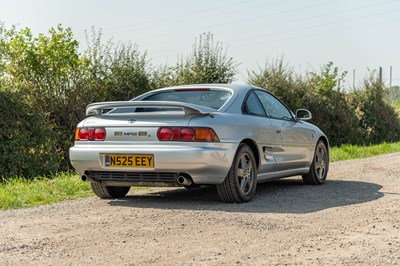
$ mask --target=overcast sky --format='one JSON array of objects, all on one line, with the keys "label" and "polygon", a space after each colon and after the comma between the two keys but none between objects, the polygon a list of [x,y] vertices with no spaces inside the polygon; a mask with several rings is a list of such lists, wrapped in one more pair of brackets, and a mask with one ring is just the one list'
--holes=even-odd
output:
[{"label": "overcast sky", "polygon": [[70,0],[66,1],[50,0],[0,0],[0,20],[7,26],[30,27],[34,33],[46,33],[48,29],[60,23],[66,27],[71,27],[83,50],[86,44],[84,31],[94,26],[103,30],[105,40],[113,37],[115,41],[131,41],[137,43],[141,51],[147,50],[149,58],[154,65],[175,63],[178,55],[187,54],[191,51],[195,38],[204,32],[212,32],[216,41],[220,41],[228,50],[228,55],[232,56],[240,65],[240,75],[236,77],[239,84],[247,81],[247,70],[253,70],[264,65],[267,58],[271,59],[284,55],[288,63],[298,71],[318,70],[320,66],[330,61],[348,72],[347,81],[352,84],[353,70],[356,70],[356,82],[360,82],[367,73],[367,69],[374,69],[382,66],[385,80],[389,85],[389,67],[393,67],[393,85],[400,84],[400,0],[248,0],[203,0],[199,1],[183,0],[152,0],[140,1],[116,0],[112,1],[94,0]]}]

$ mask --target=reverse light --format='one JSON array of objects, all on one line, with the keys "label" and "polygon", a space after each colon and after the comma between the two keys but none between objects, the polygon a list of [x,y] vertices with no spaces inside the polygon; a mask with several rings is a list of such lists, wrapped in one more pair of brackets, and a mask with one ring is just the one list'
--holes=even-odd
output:
[{"label": "reverse light", "polygon": [[157,132],[157,136],[160,141],[176,141],[199,142],[219,142],[219,139],[213,129],[200,127],[199,128],[193,127],[160,127]]},{"label": "reverse light", "polygon": [[75,141],[104,141],[106,137],[106,130],[103,128],[77,128],[75,134]]}]

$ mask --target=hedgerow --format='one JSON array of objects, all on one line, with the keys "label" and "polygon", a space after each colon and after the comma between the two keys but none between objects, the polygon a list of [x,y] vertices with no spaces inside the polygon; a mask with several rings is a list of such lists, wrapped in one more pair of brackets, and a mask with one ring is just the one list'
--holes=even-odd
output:
[{"label": "hedgerow", "polygon": [[[73,145],[74,130],[78,122],[83,119],[86,105],[98,101],[127,100],[144,92],[160,87],[192,83],[231,83],[238,73],[238,63],[228,55],[226,48],[220,43],[215,41],[211,33],[200,34],[188,56],[180,55],[176,64],[156,66],[151,64],[146,51],[142,52],[135,43],[116,43],[112,41],[103,42],[101,31],[92,30],[87,37],[87,49],[81,51],[71,29],[58,26],[50,29],[48,33],[34,36],[29,28],[19,30],[15,27],[7,29],[0,23],[0,175],[4,178],[18,176],[29,178],[40,175],[72,170],[68,156],[68,148]],[[330,63],[322,67],[319,72],[310,72],[306,74],[296,74],[281,58],[274,61],[267,61],[266,65],[256,71],[249,71],[248,83],[268,89],[288,104],[291,109],[308,108],[313,114],[313,122],[327,134],[332,145],[351,144],[368,144],[386,141],[399,141],[400,125],[395,112],[385,101],[386,87],[372,73],[358,90],[350,93],[343,85],[346,74]]]}]

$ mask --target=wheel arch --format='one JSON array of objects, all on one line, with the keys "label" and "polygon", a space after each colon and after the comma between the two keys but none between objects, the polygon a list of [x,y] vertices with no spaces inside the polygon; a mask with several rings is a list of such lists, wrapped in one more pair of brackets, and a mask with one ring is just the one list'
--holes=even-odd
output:
[{"label": "wheel arch", "polygon": [[240,144],[244,143],[245,144],[249,146],[252,151],[254,156],[256,160],[257,169],[259,168],[260,164],[260,156],[258,147],[255,141],[251,139],[247,138],[245,139],[243,139]]},{"label": "wheel arch", "polygon": [[322,135],[323,136],[320,136],[317,142],[317,144],[320,140],[323,141],[327,148],[328,154],[328,158],[330,162],[330,149],[329,142],[326,136]]},{"label": "wheel arch", "polygon": [[324,142],[325,145],[328,152],[328,167],[327,165],[328,170],[326,171],[329,171],[329,164],[331,160],[331,152],[330,150],[328,138],[326,136],[322,135],[321,138],[320,136],[317,142],[321,140],[323,142]]}]

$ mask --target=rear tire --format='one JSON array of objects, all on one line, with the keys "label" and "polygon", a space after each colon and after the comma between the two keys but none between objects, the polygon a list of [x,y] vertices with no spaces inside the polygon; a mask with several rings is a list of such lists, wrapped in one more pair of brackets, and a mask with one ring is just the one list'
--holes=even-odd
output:
[{"label": "rear tire", "polygon": [[129,191],[130,187],[107,186],[106,186],[101,183],[97,182],[91,182],[90,184],[91,188],[95,195],[101,198],[121,198],[125,196]]},{"label": "rear tire", "polygon": [[220,198],[223,202],[232,203],[238,203],[247,202],[251,200],[254,195],[256,190],[257,180],[257,167],[255,158],[252,151],[248,145],[244,144],[240,144],[237,151],[231,167],[229,172],[227,176],[222,184],[216,186]]},{"label": "rear tire", "polygon": [[306,174],[302,176],[303,182],[308,185],[320,185],[324,183],[325,183],[327,175],[329,168],[329,154],[327,148],[325,144],[322,140],[319,140],[316,147],[312,164],[311,164],[309,173]]}]

